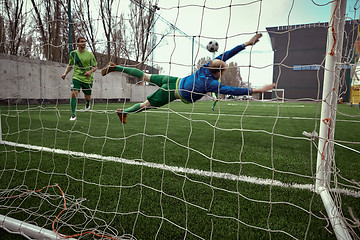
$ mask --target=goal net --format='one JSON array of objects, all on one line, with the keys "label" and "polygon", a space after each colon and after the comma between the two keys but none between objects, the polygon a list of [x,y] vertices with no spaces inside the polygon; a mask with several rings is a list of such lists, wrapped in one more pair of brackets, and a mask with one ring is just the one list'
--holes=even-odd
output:
[{"label": "goal net", "polygon": [[[149,1],[134,0],[32,1],[21,0],[0,2],[0,71],[1,75],[0,107],[0,235],[8,238],[65,239],[354,239],[360,238],[360,176],[358,172],[360,151],[360,112],[357,106],[337,103],[350,93],[351,79],[357,54],[359,3],[355,1],[336,1],[320,4],[315,1],[225,1]],[[216,40],[219,45],[217,55],[247,41],[257,33],[263,33],[259,43],[246,49],[227,61],[229,78],[221,79],[221,83],[237,87],[276,83],[276,89],[259,97],[239,99],[219,99],[211,112],[213,103],[207,95],[194,104],[185,104],[177,100],[159,108],[128,114],[126,125],[120,122],[117,111],[143,101],[158,88],[122,72],[113,72],[102,77],[100,69],[110,61],[122,66],[137,68],[147,73],[184,77],[192,74],[213,55],[206,48],[207,42]],[[76,99],[76,120],[71,122],[71,85],[75,67],[62,79],[69,60],[69,52],[77,48],[76,41],[81,35],[86,41],[86,49],[95,55],[99,68],[94,74],[88,111],[84,92],[80,91]],[[297,34],[302,31],[305,39],[321,30],[328,34],[332,37],[323,39],[321,59],[307,63],[290,60],[319,49],[301,45]],[[304,9],[318,13],[319,18],[304,20]],[[287,76],[305,76],[300,83]],[[283,50],[273,47],[285,39]],[[301,65],[318,66],[310,69],[294,67]],[[350,28],[342,29],[344,19]],[[321,21],[327,24],[308,24]]]}]

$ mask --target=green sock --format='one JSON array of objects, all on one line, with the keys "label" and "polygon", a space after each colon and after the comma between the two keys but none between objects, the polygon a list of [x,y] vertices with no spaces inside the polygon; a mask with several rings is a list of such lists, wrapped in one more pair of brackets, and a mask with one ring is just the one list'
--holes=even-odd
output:
[{"label": "green sock", "polygon": [[118,66],[118,65],[113,69],[116,71],[124,72],[128,74],[136,77],[140,79],[141,79],[144,73],[140,70],[135,68],[126,67]]},{"label": "green sock", "polygon": [[75,117],[76,115],[76,109],[77,99],[75,98],[71,98],[70,101],[71,110],[72,114],[72,117]]},{"label": "green sock", "polygon": [[88,107],[90,104],[90,100],[86,100],[86,106]]},{"label": "green sock", "polygon": [[215,100],[213,103],[212,109],[216,108],[215,107],[217,102]]},{"label": "green sock", "polygon": [[124,113],[129,113],[138,111],[140,108],[140,103],[138,103],[134,105],[133,106],[126,109],[124,109]]}]

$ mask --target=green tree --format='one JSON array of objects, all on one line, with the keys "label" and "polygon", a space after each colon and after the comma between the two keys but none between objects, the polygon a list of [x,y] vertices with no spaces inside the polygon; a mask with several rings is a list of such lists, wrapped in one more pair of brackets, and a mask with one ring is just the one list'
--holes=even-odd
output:
[{"label": "green tree", "polygon": [[66,0],[44,0],[39,4],[33,0],[31,1],[33,8],[33,16],[35,20],[35,25],[34,27],[40,35],[39,39],[35,39],[36,42],[40,42],[40,56],[48,60],[52,61],[61,62],[64,58],[64,53],[67,54],[67,45],[63,44],[65,36],[68,34],[68,22],[65,18],[67,17],[67,11]]},{"label": "green tree", "polygon": [[3,15],[1,19],[0,24],[3,26],[0,31],[1,41],[2,44],[1,51],[8,54],[13,55],[17,55],[21,52],[22,48],[22,43],[24,39],[25,35],[26,18],[24,12],[24,0],[7,0],[3,1],[3,11],[1,14]]},{"label": "green tree", "polygon": [[[242,80],[241,74],[240,73],[240,69],[237,64],[238,63],[230,62],[226,70],[221,77],[221,83],[229,86],[238,87],[244,86],[245,84]],[[210,57],[204,57],[199,59],[196,65],[195,70],[196,71],[202,66],[208,62],[212,60],[211,59]]]}]

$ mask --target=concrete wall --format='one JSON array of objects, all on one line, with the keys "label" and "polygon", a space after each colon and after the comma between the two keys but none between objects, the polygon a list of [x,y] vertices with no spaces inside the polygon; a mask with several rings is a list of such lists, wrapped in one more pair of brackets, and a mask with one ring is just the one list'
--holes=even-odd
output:
[{"label": "concrete wall", "polygon": [[131,94],[130,96],[131,102],[142,102],[147,99],[147,96],[151,94],[157,90],[158,88],[157,86],[153,86],[147,85],[148,86],[142,85],[134,85],[131,90]]},{"label": "concrete wall", "polygon": [[[66,64],[14,56],[10,56],[5,54],[0,54],[0,81],[1,85],[0,92],[0,100],[4,101],[8,99],[47,100],[63,100],[68,101],[70,97],[70,88],[73,72],[70,72],[64,81],[61,77],[66,67]],[[110,100],[140,102],[146,99],[146,96],[153,92],[158,88],[153,86],[137,85],[130,84],[126,82],[127,75],[119,73],[112,73],[102,77],[100,69],[94,73],[93,95],[92,96],[94,100]],[[82,92],[79,97],[83,97]]]}]

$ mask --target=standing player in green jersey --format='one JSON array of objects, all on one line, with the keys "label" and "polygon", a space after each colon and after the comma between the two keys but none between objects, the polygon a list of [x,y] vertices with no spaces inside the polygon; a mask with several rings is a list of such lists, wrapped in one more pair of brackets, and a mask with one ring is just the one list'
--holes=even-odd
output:
[{"label": "standing player in green jersey", "polygon": [[[212,92],[210,93],[213,101],[213,105],[212,106],[211,111],[214,111],[215,109],[215,107],[220,98],[219,97],[219,93]],[[219,77],[218,82],[221,83],[221,79]]]},{"label": "standing player in green jersey", "polygon": [[212,96],[213,104],[211,110],[212,111],[216,110],[215,109],[215,107],[217,103],[219,100],[219,96],[218,95],[220,94],[212,92],[211,95]]},{"label": "standing player in green jersey", "polygon": [[85,49],[86,45],[86,39],[83,37],[79,37],[77,40],[77,50],[71,52],[69,58],[69,63],[66,68],[64,74],[62,75],[62,79],[65,79],[66,75],[70,72],[74,65],[74,72],[72,81],[71,86],[71,96],[70,103],[72,115],[70,120],[76,120],[76,107],[78,94],[81,88],[85,96],[86,102],[85,109],[87,112],[90,108],[90,102],[92,90],[93,82],[93,74],[98,68],[98,64],[93,54]]}]

